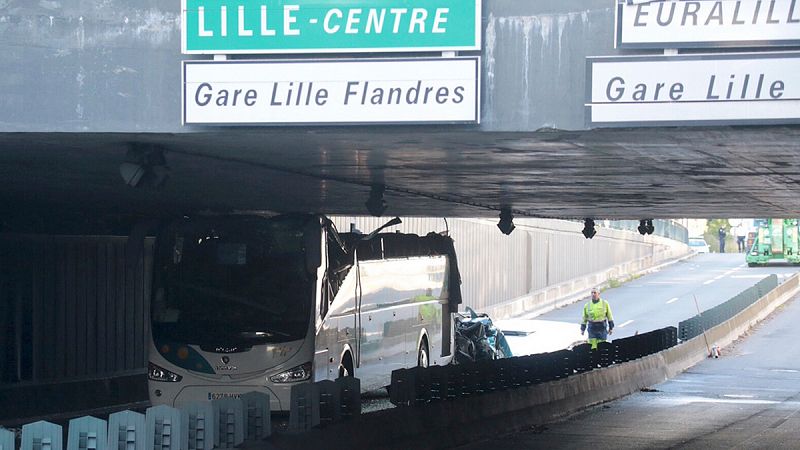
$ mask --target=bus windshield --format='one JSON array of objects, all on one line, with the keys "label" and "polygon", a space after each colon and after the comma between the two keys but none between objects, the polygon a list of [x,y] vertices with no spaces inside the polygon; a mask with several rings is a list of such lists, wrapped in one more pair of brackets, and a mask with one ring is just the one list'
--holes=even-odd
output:
[{"label": "bus windshield", "polygon": [[158,238],[154,296],[152,308],[153,330],[156,341],[169,341],[206,346],[245,346],[262,343],[291,341],[304,338],[308,328],[313,292],[313,281],[307,272],[305,262],[304,235],[311,216],[279,216],[271,219],[249,216],[225,216],[182,220],[169,227]]}]

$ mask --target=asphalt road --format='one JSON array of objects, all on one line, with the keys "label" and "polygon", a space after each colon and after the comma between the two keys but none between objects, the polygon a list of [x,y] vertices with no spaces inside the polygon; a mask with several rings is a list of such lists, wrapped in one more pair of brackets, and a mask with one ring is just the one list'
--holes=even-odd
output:
[{"label": "asphalt road", "polygon": [[[747,268],[743,254],[700,254],[691,258],[674,264],[658,272],[627,282],[616,288],[603,291],[600,296],[608,301],[611,307],[616,327],[611,338],[620,338],[669,326],[677,326],[679,322],[696,315],[695,296],[701,312],[726,301],[770,274],[777,274],[780,282],[797,272],[800,268],[788,265]],[[577,330],[581,321],[582,310],[585,300],[536,317],[536,319],[574,323]]]},{"label": "asphalt road", "polygon": [[[705,448],[800,448],[800,405],[800,346],[792,345],[799,340],[795,324],[800,323],[800,300],[792,300],[760,325],[754,336],[723,349],[722,358],[704,361],[672,380],[653,387],[653,391],[638,393],[575,415],[564,421],[535,428],[529,431],[498,436],[490,441],[475,442],[464,449],[505,448]],[[695,295],[703,311],[729,299],[771,273],[777,274],[781,282],[799,269],[788,265],[748,269],[741,254],[702,254],[603,292],[602,296],[611,303],[617,324],[613,339],[672,325],[696,314]],[[531,334],[530,339],[555,339],[543,331],[556,330],[558,342],[567,342],[578,334],[583,301],[537,317],[530,322],[553,321],[554,327],[537,326],[540,332]],[[382,391],[362,396],[362,412],[394,407]],[[574,331],[566,331],[567,324],[574,325]]]},{"label": "asphalt road", "polygon": [[[501,448],[550,449],[571,448],[620,449],[649,448],[710,449],[800,448],[800,348],[797,344],[800,334],[800,299],[795,297],[754,328],[749,334],[723,350],[720,358],[705,360],[673,379],[652,387],[649,392],[640,392],[619,400],[576,414],[564,421],[536,428],[525,432],[496,437],[489,442],[475,442],[463,448],[470,449]],[[701,265],[707,260],[717,259],[715,254],[692,262]],[[728,277],[751,272],[745,269],[731,273]]]}]

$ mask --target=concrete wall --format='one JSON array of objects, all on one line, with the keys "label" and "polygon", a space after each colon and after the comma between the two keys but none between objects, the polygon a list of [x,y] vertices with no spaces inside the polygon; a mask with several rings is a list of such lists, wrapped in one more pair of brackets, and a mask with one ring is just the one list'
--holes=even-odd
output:
[{"label": "concrete wall", "polygon": [[[181,132],[192,130],[180,126],[180,60],[192,58],[180,54],[180,1],[150,0],[0,0],[0,128],[0,132],[19,131],[54,131]],[[613,54],[613,2],[607,0],[525,1],[513,0],[483,0],[483,22],[484,35],[483,57],[482,130],[506,130],[531,131],[543,128],[584,129],[585,56]]]},{"label": "concrete wall", "polygon": [[[598,227],[598,234],[591,240],[585,239],[581,233],[583,223],[548,219],[515,219],[516,229],[507,237],[497,229],[495,221],[479,219],[449,219],[421,218],[404,218],[402,225],[388,229],[421,234],[448,230],[455,243],[462,280],[463,306],[489,313],[495,320],[546,309],[586,296],[591,286],[603,286],[613,279],[620,281],[633,274],[653,267],[663,262],[689,254],[688,246],[681,242],[656,236],[642,236],[634,232]],[[357,217],[333,217],[339,230],[348,231],[351,223],[367,234],[386,222],[387,218]]]},{"label": "concrete wall", "polygon": [[[94,380],[144,372],[148,358],[150,296],[154,239],[148,239],[138,253],[129,245],[126,237],[98,236],[45,236],[0,234],[0,385],[24,383],[33,384]],[[0,394],[0,411],[5,407]]]}]

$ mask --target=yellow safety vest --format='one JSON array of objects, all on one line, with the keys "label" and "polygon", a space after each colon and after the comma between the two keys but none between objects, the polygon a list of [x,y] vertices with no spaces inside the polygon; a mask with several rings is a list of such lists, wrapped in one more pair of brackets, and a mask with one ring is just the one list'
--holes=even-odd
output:
[{"label": "yellow safety vest", "polygon": [[606,320],[613,321],[613,318],[610,306],[607,301],[601,299],[597,302],[589,301],[585,306],[583,310],[583,323],[590,322],[603,322]]}]

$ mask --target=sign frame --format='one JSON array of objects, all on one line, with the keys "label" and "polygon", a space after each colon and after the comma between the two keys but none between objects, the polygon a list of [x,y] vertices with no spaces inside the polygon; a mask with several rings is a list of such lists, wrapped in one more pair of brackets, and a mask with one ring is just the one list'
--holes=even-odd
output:
[{"label": "sign frame", "polygon": [[336,47],[332,48],[322,47],[315,47],[291,49],[240,49],[210,50],[206,49],[188,50],[187,9],[186,4],[188,0],[181,0],[181,54],[190,55],[262,54],[266,55],[273,54],[278,55],[301,54],[364,53],[388,53],[411,52],[440,52],[463,51],[480,51],[482,47],[482,0],[467,0],[475,3],[475,10],[474,43],[470,45],[424,47],[411,46],[403,47],[364,47],[358,48]]},{"label": "sign frame", "polygon": [[[619,49],[687,49],[710,48],[736,48],[759,47],[785,47],[800,46],[800,35],[795,39],[782,39],[732,40],[728,41],[722,40],[676,41],[628,43],[623,42],[623,35],[624,31],[622,17],[625,6],[637,7],[642,4],[659,3],[663,1],[651,0],[615,0],[616,6],[615,10],[614,41],[614,48]],[[693,2],[704,3],[717,3],[717,0],[693,0]],[[796,8],[800,14],[800,1],[796,2]],[[676,0],[675,3],[687,3],[682,1]],[[663,3],[667,3],[671,0],[666,0]],[[676,34],[670,33],[671,37]]]},{"label": "sign frame", "polygon": [[[592,109],[593,105],[603,106],[612,104],[621,105],[627,103],[592,103],[593,74],[592,67],[595,62],[652,62],[735,60],[794,59],[800,60],[800,51],[785,51],[783,52],[772,52],[691,54],[674,56],[662,55],[616,56],[603,56],[587,57],[586,64],[585,109],[585,124],[588,129],[599,128],[622,128],[645,127],[674,126],[711,126],[744,125],[789,125],[800,124],[800,113],[797,118],[735,119],[677,120],[625,121],[592,121]],[[795,101],[800,105],[800,98],[772,100],[744,100],[706,101],[701,102],[689,100],[681,102],[662,102],[666,105],[678,103],[686,104],[691,103],[727,103],[737,101],[760,102],[768,101],[781,102]],[[655,102],[636,102],[636,104],[646,104]]]},{"label": "sign frame", "polygon": [[[283,127],[306,126],[371,126],[394,125],[479,125],[481,116],[481,56],[459,56],[457,57],[419,57],[397,58],[383,58],[291,59],[247,59],[216,61],[212,60],[187,60],[181,61],[181,122],[183,126],[216,127]],[[325,63],[333,64],[344,63],[358,63],[381,62],[397,63],[408,62],[423,62],[426,61],[474,61],[474,74],[475,104],[473,108],[474,114],[473,119],[467,120],[435,120],[403,121],[349,121],[327,122],[312,121],[304,122],[187,122],[187,93],[186,66],[191,65],[226,64],[230,65],[243,64],[292,64]]]}]

